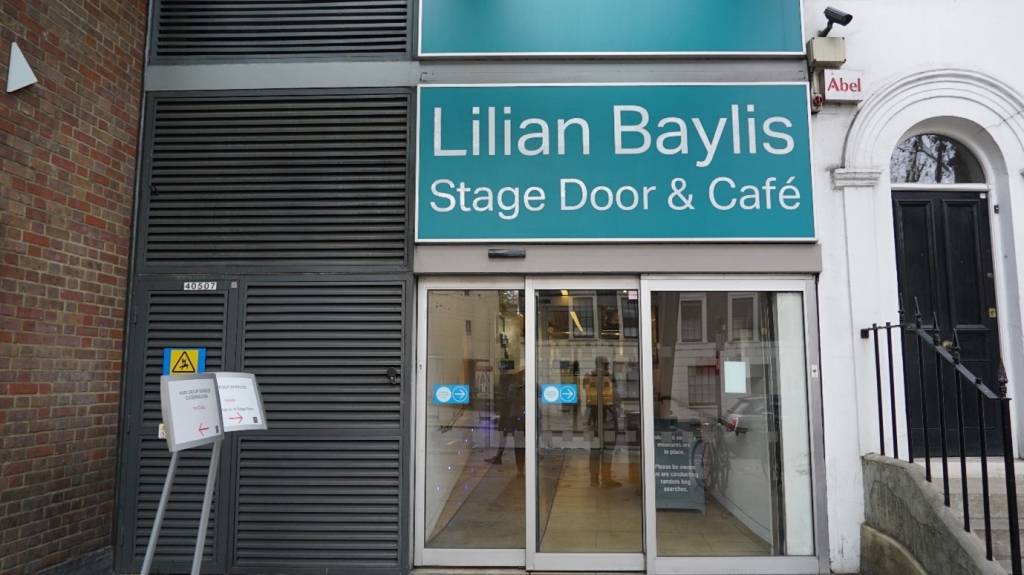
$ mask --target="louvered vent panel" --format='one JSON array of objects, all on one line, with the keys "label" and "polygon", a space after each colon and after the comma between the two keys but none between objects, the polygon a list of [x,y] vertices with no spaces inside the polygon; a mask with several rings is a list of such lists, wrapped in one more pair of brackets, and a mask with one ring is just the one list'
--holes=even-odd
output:
[{"label": "louvered vent panel", "polygon": [[401,370],[403,348],[403,284],[340,284],[308,282],[300,284],[272,283],[248,285],[245,306],[244,369],[257,375],[269,422],[274,429],[399,428],[401,420],[401,385],[390,385],[387,374],[389,368]]},{"label": "louvered vent panel", "polygon": [[159,0],[157,7],[157,35],[155,53],[158,58],[175,59],[233,59],[271,57],[402,55],[409,50],[409,0]]},{"label": "louvered vent panel", "polygon": [[358,573],[365,567],[395,567],[399,566],[400,498],[400,441],[397,436],[352,439],[305,436],[298,438],[271,437],[266,433],[241,436],[238,473],[236,566],[328,566],[350,570],[345,572]]},{"label": "louvered vent panel", "polygon": [[400,267],[406,263],[406,218],[409,98],[405,93],[251,98],[161,98],[156,100],[144,259],[150,270],[169,265],[239,265],[267,267],[353,266]]},{"label": "louvered vent panel", "polygon": [[[207,349],[206,369],[213,372],[223,366],[223,351],[227,313],[226,294],[213,292],[151,292],[148,300],[141,422],[141,440],[137,476],[138,488],[134,535],[134,554],[137,561],[143,559],[158,505],[170,458],[165,441],[157,438],[157,428],[161,420],[159,388],[164,347],[188,348],[203,347]],[[160,535],[155,566],[187,565],[191,563],[195,544],[210,456],[210,446],[181,451],[172,492]],[[211,560],[216,548],[217,499],[216,494],[204,551],[206,560]]]}]

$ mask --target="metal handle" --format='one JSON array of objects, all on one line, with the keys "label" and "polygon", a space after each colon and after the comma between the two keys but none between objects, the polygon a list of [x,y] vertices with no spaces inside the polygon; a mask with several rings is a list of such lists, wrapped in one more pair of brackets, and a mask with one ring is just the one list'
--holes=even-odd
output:
[{"label": "metal handle", "polygon": [[387,371],[387,375],[388,381],[391,385],[398,385],[398,371],[393,367],[389,367]]}]

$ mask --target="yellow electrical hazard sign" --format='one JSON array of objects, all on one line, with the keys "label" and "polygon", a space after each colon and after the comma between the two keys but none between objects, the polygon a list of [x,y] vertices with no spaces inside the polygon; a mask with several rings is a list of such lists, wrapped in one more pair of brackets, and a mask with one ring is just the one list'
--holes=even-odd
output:
[{"label": "yellow electrical hazard sign", "polygon": [[164,348],[163,367],[163,375],[191,374],[200,373],[205,372],[206,348],[193,348],[189,349],[177,348]]}]

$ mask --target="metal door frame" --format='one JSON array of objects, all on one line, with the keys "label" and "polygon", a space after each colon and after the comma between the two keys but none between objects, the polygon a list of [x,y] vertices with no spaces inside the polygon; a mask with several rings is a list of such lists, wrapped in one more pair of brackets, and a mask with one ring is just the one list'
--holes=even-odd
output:
[{"label": "metal door frame", "polygon": [[[563,571],[642,571],[645,566],[644,552],[636,553],[543,553],[538,550],[537,501],[537,392],[536,369],[536,290],[583,289],[641,289],[640,277],[636,275],[624,276],[612,276],[527,277],[526,282],[526,418],[527,451],[526,455],[527,533],[526,570]],[[650,401],[650,391],[645,388],[641,374],[641,406]],[[642,363],[645,352],[642,341],[637,340],[638,350]],[[642,437],[646,434],[647,420],[642,413]],[[647,459],[643,443],[641,449],[641,460],[643,466]],[[645,495],[647,491],[645,475],[642,481]]]},{"label": "metal door frame", "polygon": [[[414,362],[416,370],[415,406],[413,423],[415,452],[414,511],[414,566],[470,567],[523,567],[526,563],[526,549],[434,549],[425,547],[426,447],[426,430],[420,427],[426,423],[426,402],[427,312],[428,292],[440,290],[525,290],[526,283],[523,277],[456,278],[448,277],[424,278],[420,277],[417,288],[415,343],[416,355]],[[527,467],[531,460],[527,451]],[[527,517],[529,517],[529,508],[527,504]]]},{"label": "metal door frame", "polygon": [[[149,305],[152,293],[159,292],[191,293],[183,289],[183,283],[194,281],[218,281],[218,288],[212,293],[225,293],[225,310],[222,370],[234,370],[238,367],[241,345],[232,343],[239,335],[240,308],[239,279],[237,275],[228,273],[204,273],[172,276],[138,276],[132,281],[131,303],[127,310],[126,341],[119,417],[117,486],[115,496],[115,508],[116,536],[113,544],[115,568],[119,572],[137,570],[143,560],[135,556],[136,521],[139,487],[138,478],[133,475],[140,465],[142,432],[141,415],[147,359],[146,355],[149,330]],[[233,492],[229,469],[229,457],[223,456],[218,470],[216,506],[217,519],[210,533],[218,545],[208,546],[208,552],[212,554],[214,568],[227,569],[230,561],[228,540],[233,519],[221,501],[228,500]],[[187,569],[189,563],[181,563],[181,569]],[[230,440],[225,446],[230,454]],[[212,565],[204,560],[204,568]],[[198,290],[198,294],[211,292]]]},{"label": "metal door frame", "polygon": [[[806,378],[808,396],[812,508],[815,556],[731,557],[658,557],[657,546],[655,489],[645,488],[645,526],[648,573],[680,575],[685,574],[739,573],[758,574],[791,573],[829,573],[829,565],[824,444],[821,410],[821,390],[817,306],[815,281],[812,277],[775,275],[755,276],[703,275],[646,275],[641,278],[640,303],[640,325],[641,350],[650,350],[652,344],[651,291],[685,292],[690,291],[751,291],[800,292],[803,297]],[[648,391],[644,397],[644,453],[654,454],[653,405],[653,359],[651,353],[642,353],[641,388]],[[654,460],[652,456],[644,458],[644,486],[654,486]]]},{"label": "metal door frame", "polygon": [[[528,570],[640,571],[665,574],[700,574],[730,572],[758,574],[783,573],[828,573],[829,563],[824,444],[821,410],[821,391],[816,283],[811,275],[772,275],[674,274],[670,275],[586,276],[551,277],[547,276],[419,277],[416,293],[416,382],[413,430],[415,450],[414,515],[414,565],[418,567],[524,567]],[[653,379],[652,375],[650,298],[652,290],[687,291],[799,291],[803,297],[806,369],[807,373],[815,554],[811,556],[741,557],[657,557],[654,479]],[[641,381],[644,553],[542,553],[537,550],[536,387],[536,290],[541,289],[638,289],[639,296]],[[424,547],[425,475],[425,430],[421,428],[426,416],[426,332],[428,291],[445,289],[522,289],[525,295],[526,429],[526,549],[428,549]]]}]

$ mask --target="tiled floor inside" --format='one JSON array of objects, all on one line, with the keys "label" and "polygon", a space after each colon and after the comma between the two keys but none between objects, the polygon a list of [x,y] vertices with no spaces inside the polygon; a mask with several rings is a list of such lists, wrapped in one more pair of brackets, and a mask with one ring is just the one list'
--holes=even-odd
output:
[{"label": "tiled floor inside", "polygon": [[[614,454],[610,477],[618,486],[592,485],[590,472],[591,454],[586,450],[559,450],[541,458],[538,480],[538,495],[541,513],[538,526],[542,537],[539,550],[545,552],[643,552],[643,520],[639,462],[624,449]],[[522,548],[525,544],[525,506],[524,478],[519,474],[512,453],[506,453],[501,464],[487,462],[488,453],[479,453],[468,463],[459,482],[471,491],[465,496],[450,499],[441,515],[447,519],[427,545],[432,548],[481,548],[483,543],[492,548]],[[660,556],[765,556],[771,554],[771,545],[751,531],[709,495],[705,511],[658,510],[658,550]]]}]

